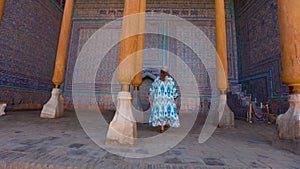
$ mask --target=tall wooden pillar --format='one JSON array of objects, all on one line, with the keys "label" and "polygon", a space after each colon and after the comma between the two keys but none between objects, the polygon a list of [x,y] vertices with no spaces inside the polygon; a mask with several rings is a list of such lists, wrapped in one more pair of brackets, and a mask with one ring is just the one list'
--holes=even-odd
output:
[{"label": "tall wooden pillar", "polygon": [[5,7],[6,0],[0,0],[0,24],[1,24],[4,11],[4,7]]},{"label": "tall wooden pillar", "polygon": [[299,13],[300,5],[300,0],[278,0],[279,28],[280,26],[280,43],[282,66],[282,81],[290,87],[289,99],[290,107],[286,113],[278,116],[277,121],[279,136],[282,139],[300,139],[300,17]]},{"label": "tall wooden pillar", "polygon": [[132,81],[132,85],[134,86],[134,90],[132,94],[133,96],[132,104],[133,106],[133,113],[134,117],[137,122],[145,122],[149,121],[147,120],[141,104],[140,97],[139,87],[142,83],[142,74],[144,55],[144,41],[145,21],[146,1],[147,0],[140,0],[140,7],[139,12],[140,10],[139,19],[139,28],[137,38],[137,45],[136,62],[135,69],[136,67],[134,79]]},{"label": "tall wooden pillar", "polygon": [[145,21],[146,2],[146,0],[140,0],[140,4],[139,11],[140,11],[139,18],[138,29],[139,27],[137,38],[137,48],[136,63],[135,68],[136,66],[136,74],[133,80],[132,81],[132,85],[134,86],[134,90],[138,90],[138,88],[142,83],[142,72],[143,64],[144,52],[143,54],[144,46],[144,39]]},{"label": "tall wooden pillar", "polygon": [[136,68],[137,60],[138,38],[139,27],[140,19],[140,4],[147,1],[135,0],[125,0],[124,9],[124,16],[122,26],[122,39],[120,43],[120,53],[117,77],[118,80],[121,85],[121,89],[122,91],[118,93],[118,100],[117,109],[114,117],[109,126],[106,140],[106,144],[111,145],[117,144],[118,145],[134,145],[136,142],[136,123],[134,117],[133,117],[131,100],[132,100],[131,94],[129,90],[131,85],[136,74],[137,66]]},{"label": "tall wooden pillar", "polygon": [[120,52],[118,70],[117,74],[117,78],[120,83],[122,87],[122,91],[129,91],[129,87],[135,75],[136,63],[136,56],[138,36],[137,35],[139,27],[139,19],[138,15],[139,11],[139,0],[125,0],[124,12],[124,16],[122,26],[122,39],[120,43]]},{"label": "tall wooden pillar", "polygon": [[55,67],[53,76],[52,81],[55,85],[55,88],[57,88],[63,83],[64,79],[64,74],[65,70],[67,53],[69,40],[70,31],[72,16],[73,8],[74,4],[74,0],[66,0],[66,4],[65,4],[63,16],[60,33],[56,58]]},{"label": "tall wooden pillar", "polygon": [[55,87],[52,91],[52,95],[50,99],[44,106],[40,116],[43,118],[55,118],[63,116],[64,109],[62,104],[60,100],[61,96],[61,92],[59,88],[59,86],[63,83],[64,79],[64,74],[65,70],[67,53],[68,47],[69,37],[71,24],[73,8],[74,4],[74,0],[66,0],[61,27],[56,58],[54,72],[52,80],[53,84],[54,82]]},{"label": "tall wooden pillar", "polygon": [[219,105],[218,110],[219,114],[222,114],[222,117],[219,123],[219,127],[233,127],[234,125],[234,117],[233,113],[229,108],[227,104],[227,100],[226,91],[228,87],[228,78],[227,57],[226,35],[225,10],[224,1],[224,0],[215,0],[216,26],[216,48],[217,52],[216,63],[216,72],[217,78],[216,76],[217,87],[220,91],[221,95],[220,94]]},{"label": "tall wooden pillar", "polygon": [[[6,0],[0,0],[0,26],[1,24],[4,11],[5,4]],[[6,105],[6,103],[4,103],[0,102],[0,116],[5,115],[5,112],[4,112]]]}]

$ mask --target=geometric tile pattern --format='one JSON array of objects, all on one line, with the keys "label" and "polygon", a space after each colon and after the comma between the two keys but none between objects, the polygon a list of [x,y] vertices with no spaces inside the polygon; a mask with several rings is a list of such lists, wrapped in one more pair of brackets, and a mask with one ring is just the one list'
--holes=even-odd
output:
[{"label": "geometric tile pattern", "polygon": [[48,0],[50,4],[58,10],[58,11],[63,12],[64,7],[65,3],[66,0]]},{"label": "geometric tile pattern", "polygon": [[[53,86],[51,80],[54,66],[62,12],[66,0],[48,0],[48,2],[30,0],[25,2],[21,1],[7,1],[0,29],[0,54],[1,58],[0,63],[0,86],[1,92],[0,101],[7,101],[11,105],[22,103],[43,103],[49,99],[49,92]],[[278,11],[277,0],[225,0],[227,37],[228,65],[228,76],[230,84],[242,84],[242,90],[246,90],[260,102],[270,102],[273,112],[284,112],[287,106],[279,103],[286,100],[288,88],[281,80],[281,64],[279,42]],[[65,96],[68,103],[73,102],[70,96],[72,72],[78,53],[88,38],[98,29],[108,22],[123,16],[123,1],[113,0],[76,0],[75,5],[66,72],[65,82],[63,86]],[[189,1],[179,0],[168,0],[164,1],[155,0],[147,2],[147,12],[154,12],[172,14],[188,20],[205,32],[211,41],[215,42],[215,15],[214,0]],[[188,48],[179,42],[168,37],[147,35],[145,47],[163,48],[178,54],[192,69],[201,89],[207,89],[207,77],[201,62],[196,59]],[[98,102],[107,107],[114,107],[111,100],[110,86],[105,82],[109,81],[118,61],[118,44],[110,52],[101,64],[97,77],[96,89],[100,92]],[[165,63],[157,62],[157,67]],[[163,58],[166,56],[158,56]]]},{"label": "geometric tile pattern", "polygon": [[237,35],[238,59],[239,64],[238,69],[239,77],[239,81],[242,85],[242,90],[246,90],[253,98],[257,98],[257,102],[269,102],[275,114],[279,112],[280,100],[285,101],[288,93],[288,88],[281,80],[281,68],[280,45],[280,41],[278,19],[278,4],[277,0],[242,0],[244,1],[235,0],[236,24]]},{"label": "geometric tile pattern", "polygon": [[[64,95],[68,103],[72,103],[71,95],[72,85],[72,76],[73,70],[78,54],[85,43],[93,33],[107,23],[115,19],[123,16],[123,2],[113,0],[109,1],[77,0],[75,4],[72,27],[66,74],[65,78]],[[176,15],[191,22],[205,33],[210,40],[215,43],[215,0],[195,1],[171,0],[161,1],[155,0],[153,1],[147,1],[147,8],[146,12],[156,12]],[[191,69],[195,76],[198,84],[204,95],[208,95],[209,81],[206,71],[203,64],[189,48],[175,39],[162,35],[155,35],[145,34],[145,48],[152,48],[163,49],[178,55]],[[96,89],[99,93],[98,97],[99,104],[108,109],[114,108],[111,105],[110,83],[114,71],[118,63],[119,51],[119,44],[114,46],[106,56],[100,66],[96,79]],[[228,52],[229,82],[237,82],[238,77],[237,70],[237,56],[235,32],[234,8],[232,0],[225,0],[226,16],[227,38]],[[156,61],[145,56],[144,64],[144,68],[158,68],[164,65],[168,65],[170,58],[165,54],[159,54]],[[106,103],[99,100],[106,100]],[[162,30],[166,28],[165,25]]]},{"label": "geometric tile pattern", "polygon": [[61,19],[61,13],[57,12],[50,3],[39,0],[31,0],[27,1],[6,1],[3,18],[0,28],[0,77],[0,101],[4,101],[9,102],[10,105],[15,105],[21,103],[45,103],[49,97],[52,86],[53,88],[52,78],[55,59]]}]

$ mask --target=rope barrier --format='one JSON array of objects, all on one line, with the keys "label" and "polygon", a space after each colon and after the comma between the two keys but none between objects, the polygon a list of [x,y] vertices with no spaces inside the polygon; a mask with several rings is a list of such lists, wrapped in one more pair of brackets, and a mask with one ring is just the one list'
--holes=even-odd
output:
[{"label": "rope barrier", "polygon": [[[248,121],[249,123],[253,123],[253,117],[254,117],[259,120],[263,119],[266,116],[267,118],[268,125],[269,124],[271,124],[270,117],[270,115],[268,103],[265,106],[263,111],[262,112],[261,116],[257,115],[259,114],[255,112],[254,108],[252,103],[250,102],[249,108]],[[266,115],[267,114],[267,117]]]},{"label": "rope barrier", "polygon": [[[255,111],[254,112],[254,108],[253,110],[252,108],[254,116],[258,119],[259,119],[259,120],[264,118],[267,112],[266,113],[266,108],[264,108],[264,109],[261,116],[259,117]],[[253,106],[252,104],[251,106]]]}]

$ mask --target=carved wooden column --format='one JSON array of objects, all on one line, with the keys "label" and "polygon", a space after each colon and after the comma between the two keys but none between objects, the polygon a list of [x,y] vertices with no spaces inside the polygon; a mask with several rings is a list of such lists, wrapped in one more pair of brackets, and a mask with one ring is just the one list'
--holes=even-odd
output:
[{"label": "carved wooden column", "polygon": [[5,7],[6,0],[0,0],[0,24],[1,24],[4,11],[4,7]]},{"label": "carved wooden column", "polygon": [[[300,5],[300,0],[278,0],[279,19],[280,35],[280,42],[282,65],[282,81],[289,86],[290,90],[289,97],[289,101],[290,107],[286,113],[278,116],[277,121],[279,136],[280,139],[300,139],[300,17],[299,13]],[[300,147],[300,140],[299,145]]]},{"label": "carved wooden column", "polygon": [[138,42],[139,20],[140,6],[141,0],[125,0],[124,9],[124,16],[122,26],[122,40],[120,43],[120,53],[118,70],[117,74],[117,78],[121,86],[122,91],[118,93],[118,98],[117,109],[114,117],[109,126],[106,140],[106,144],[111,145],[134,145],[136,142],[136,123],[132,111],[132,106],[131,101],[132,99],[130,91],[130,85],[136,73],[136,65]]},{"label": "carved wooden column", "polygon": [[67,53],[68,47],[69,37],[71,24],[73,8],[74,4],[74,0],[66,0],[61,27],[59,40],[54,71],[52,82],[54,83],[55,87],[52,91],[52,95],[49,101],[45,104],[43,108],[40,116],[43,118],[55,118],[63,116],[64,108],[63,109],[63,104],[61,103],[60,98],[62,98],[61,93],[61,89],[60,91],[59,86],[63,83],[64,79],[64,74],[65,70]]},{"label": "carved wooden column", "polygon": [[[1,25],[3,14],[6,0],[0,0],[0,25]],[[6,103],[2,102],[0,102],[0,116],[5,115],[5,112],[4,111],[6,107]]]},{"label": "carved wooden column", "polygon": [[218,110],[219,114],[222,114],[221,120],[219,123],[219,127],[233,127],[234,125],[234,115],[232,111],[230,109],[227,104],[227,100],[226,91],[228,87],[228,78],[227,57],[226,35],[225,13],[225,11],[224,0],[215,0],[216,22],[216,48],[217,52],[216,65],[216,69],[217,75],[216,79],[217,83],[217,87],[220,91],[221,94],[219,100],[219,105]]},{"label": "carved wooden column", "polygon": [[140,5],[139,24],[139,28],[137,38],[137,44],[136,63],[136,74],[133,80],[132,79],[132,84],[134,87],[132,104],[134,108],[133,110],[133,114],[136,121],[137,122],[145,122],[149,121],[145,118],[144,119],[144,114],[140,99],[140,94],[139,87],[142,83],[142,74],[144,55],[144,39],[145,21],[146,1],[147,0],[140,0]]}]

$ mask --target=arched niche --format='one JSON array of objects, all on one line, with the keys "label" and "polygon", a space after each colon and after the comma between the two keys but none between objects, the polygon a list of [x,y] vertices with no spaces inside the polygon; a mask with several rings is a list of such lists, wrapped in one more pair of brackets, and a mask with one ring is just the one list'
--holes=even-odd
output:
[{"label": "arched niche", "polygon": [[143,70],[143,76],[142,74],[143,80],[142,84],[139,88],[140,92],[140,99],[142,107],[144,111],[148,109],[149,109],[149,101],[146,97],[149,89],[152,83],[158,75],[160,70],[152,68],[148,68]]}]

